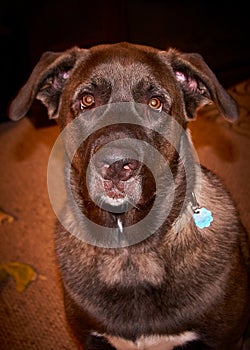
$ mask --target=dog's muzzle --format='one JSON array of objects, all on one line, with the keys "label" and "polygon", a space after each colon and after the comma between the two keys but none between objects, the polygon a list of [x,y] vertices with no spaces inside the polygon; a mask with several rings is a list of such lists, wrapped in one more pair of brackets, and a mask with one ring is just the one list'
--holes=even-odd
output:
[{"label": "dog's muzzle", "polygon": [[104,146],[95,153],[91,160],[90,173],[88,181],[90,195],[96,204],[106,211],[117,213],[122,213],[136,206],[136,202],[140,199],[141,191],[141,178],[140,173],[142,166],[141,157],[136,150],[125,147],[120,147]]}]

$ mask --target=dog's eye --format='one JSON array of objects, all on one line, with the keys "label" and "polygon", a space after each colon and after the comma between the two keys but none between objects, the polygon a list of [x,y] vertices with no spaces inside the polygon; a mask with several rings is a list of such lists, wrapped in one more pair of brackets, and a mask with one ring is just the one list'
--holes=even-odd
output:
[{"label": "dog's eye", "polygon": [[95,100],[94,96],[90,94],[87,94],[83,96],[81,100],[81,109],[89,108],[90,107],[94,105],[95,104]]},{"label": "dog's eye", "polygon": [[153,97],[149,100],[148,104],[151,108],[155,110],[160,111],[162,110],[162,104],[161,100],[157,97]]}]

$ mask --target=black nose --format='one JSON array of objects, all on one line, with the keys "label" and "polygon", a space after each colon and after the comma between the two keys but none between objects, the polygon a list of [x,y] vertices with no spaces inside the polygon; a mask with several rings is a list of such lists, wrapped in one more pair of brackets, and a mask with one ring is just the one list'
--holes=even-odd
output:
[{"label": "black nose", "polygon": [[98,151],[94,158],[94,164],[97,172],[106,180],[110,180],[114,183],[121,181],[126,181],[133,176],[135,176],[138,171],[140,167],[140,162],[138,159],[139,157],[135,149],[121,148],[117,148],[105,147]]},{"label": "black nose", "polygon": [[101,168],[101,173],[102,177],[106,180],[110,180],[114,183],[121,181],[126,181],[133,176],[135,176],[136,173],[139,168],[139,161],[134,159],[125,159],[127,158],[116,161],[109,165],[109,164],[104,162],[102,167]]}]

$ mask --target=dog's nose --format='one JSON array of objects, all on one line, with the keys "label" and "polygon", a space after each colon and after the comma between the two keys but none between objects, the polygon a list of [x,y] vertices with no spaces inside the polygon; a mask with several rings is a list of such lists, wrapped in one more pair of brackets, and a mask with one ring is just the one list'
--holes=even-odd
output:
[{"label": "dog's nose", "polygon": [[103,179],[108,180],[112,180],[113,183],[116,183],[120,181],[126,181],[137,173],[141,164],[139,160],[138,161],[139,156],[136,151],[137,150],[122,147],[118,148],[106,146],[102,148],[95,154],[94,159],[94,165],[97,172],[101,175]]},{"label": "dog's nose", "polygon": [[93,152],[94,154],[92,160],[95,170],[105,181],[105,185],[115,186],[122,189],[126,181],[138,174],[141,168],[143,155],[141,153],[139,148],[134,147],[130,147],[131,143],[130,139],[120,139],[109,143],[101,147],[97,145]]},{"label": "dog's nose", "polygon": [[106,162],[104,162],[102,167],[100,168],[102,177],[106,180],[112,180],[113,183],[117,183],[120,181],[126,181],[130,178],[136,174],[136,172],[139,168],[139,161],[138,161],[134,159],[130,159],[124,158],[126,159],[121,159],[110,164]]}]

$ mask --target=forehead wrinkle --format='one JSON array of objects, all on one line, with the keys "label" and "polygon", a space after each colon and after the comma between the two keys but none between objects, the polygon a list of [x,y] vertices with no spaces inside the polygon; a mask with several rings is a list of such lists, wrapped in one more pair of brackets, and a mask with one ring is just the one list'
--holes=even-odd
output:
[{"label": "forehead wrinkle", "polygon": [[107,80],[111,86],[112,90],[113,99],[122,100],[132,100],[132,91],[134,86],[138,84],[138,82],[145,79],[149,81],[151,80],[150,77],[151,77],[153,81],[153,74],[147,66],[141,62],[131,62],[124,64],[116,60],[114,63],[113,61],[102,63],[95,68],[92,73],[91,81],[96,82],[98,85],[98,80],[103,79]]}]

